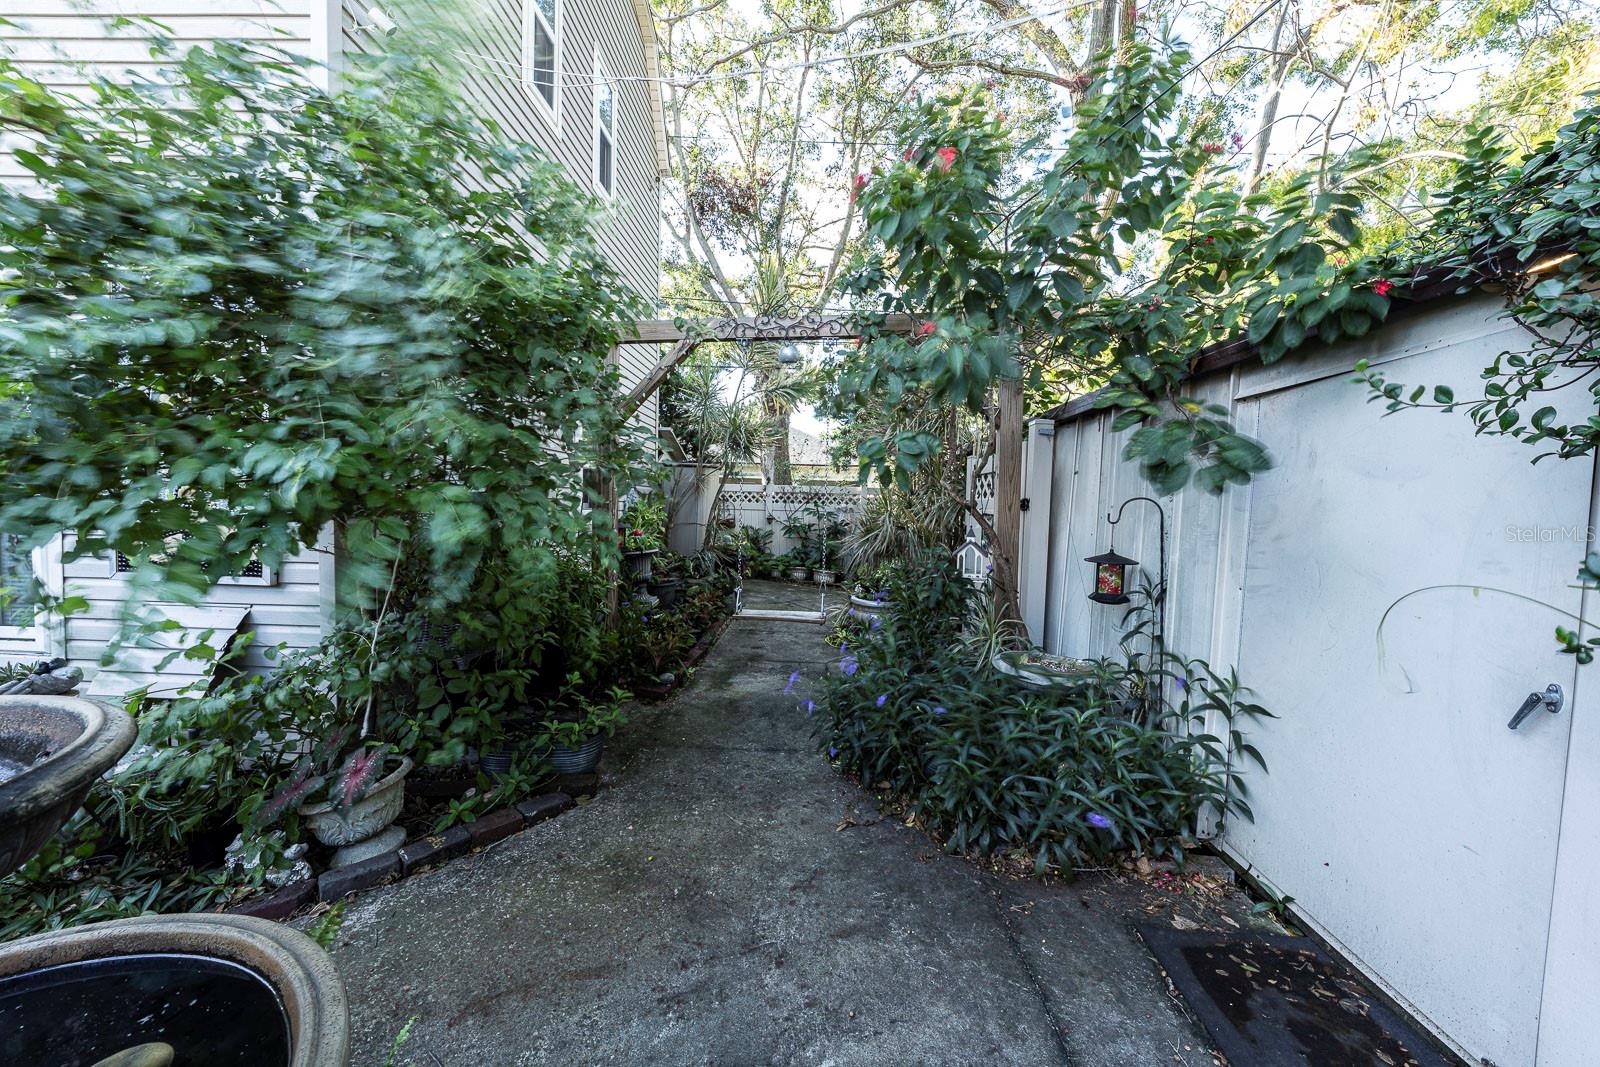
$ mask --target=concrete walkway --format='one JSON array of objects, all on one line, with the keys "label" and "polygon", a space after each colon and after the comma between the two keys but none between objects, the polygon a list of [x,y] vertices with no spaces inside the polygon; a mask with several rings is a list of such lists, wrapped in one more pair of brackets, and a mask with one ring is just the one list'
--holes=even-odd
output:
[{"label": "concrete walkway", "polygon": [[1215,1062],[1198,1029],[1186,1019],[1129,923],[1179,913],[1179,922],[1243,921],[1242,902],[1222,894],[1175,894],[1155,881],[1091,873],[1064,887],[1011,878],[941,853],[925,834],[880,815],[872,797],[838,776],[815,751],[806,718],[782,689],[792,669],[814,676],[828,664],[817,625],[736,620],[688,687],[669,703],[641,710],[607,756],[604,788],[593,802],[439,870],[361,895],[350,902],[335,950],[351,996],[358,1066],[381,1064],[406,1020],[417,1020],[395,1062],[450,1067],[496,1064],[956,1064],[1209,1065]]}]

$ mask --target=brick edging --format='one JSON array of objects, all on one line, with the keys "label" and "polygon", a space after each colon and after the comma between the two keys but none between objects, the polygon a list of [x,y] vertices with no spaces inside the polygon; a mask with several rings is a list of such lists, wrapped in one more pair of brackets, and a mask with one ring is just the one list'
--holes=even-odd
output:
[{"label": "brick edging", "polygon": [[538,795],[487,813],[478,819],[409,841],[393,851],[284,886],[267,895],[252,898],[223,910],[230,914],[240,914],[281,921],[314,901],[332,902],[357,892],[407,876],[422,868],[440,865],[474,850],[488,846],[571,809],[575,804],[573,797],[562,791]]}]

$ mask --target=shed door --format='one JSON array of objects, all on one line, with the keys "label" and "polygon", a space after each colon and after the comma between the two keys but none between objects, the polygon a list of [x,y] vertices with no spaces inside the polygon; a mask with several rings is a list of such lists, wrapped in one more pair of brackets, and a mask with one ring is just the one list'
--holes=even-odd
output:
[{"label": "shed door", "polygon": [[[1535,1064],[1569,746],[1575,715],[1576,661],[1557,652],[1552,630],[1581,609],[1573,583],[1590,514],[1592,467],[1579,461],[1530,463],[1533,448],[1474,436],[1465,417],[1418,413],[1387,417],[1353,402],[1355,387],[1342,375],[1259,397],[1259,425],[1277,464],[1252,485],[1239,660],[1241,677],[1280,718],[1254,730],[1270,773],[1251,777],[1257,824],[1233,823],[1228,844],[1358,962],[1472,1055],[1503,1067]],[[1405,360],[1406,381],[1470,381],[1485,360],[1459,351]],[[1514,732],[1506,724],[1524,696],[1559,683],[1568,702],[1558,715],[1536,711]]]}]

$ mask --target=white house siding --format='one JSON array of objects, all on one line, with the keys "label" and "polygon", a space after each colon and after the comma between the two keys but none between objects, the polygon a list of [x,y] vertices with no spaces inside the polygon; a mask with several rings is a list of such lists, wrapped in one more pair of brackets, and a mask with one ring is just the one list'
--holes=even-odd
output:
[{"label": "white house siding", "polygon": [[[155,32],[169,36],[180,50],[224,37],[268,42],[309,55],[316,54],[312,8],[325,0],[43,0],[0,0],[0,14],[15,25],[0,25],[0,49],[28,75],[69,95],[83,95],[91,77],[132,78],[153,76],[160,67],[144,38]],[[0,135],[0,181],[28,185],[31,177],[12,154],[25,141],[14,135]],[[116,16],[153,19],[160,27],[111,26],[109,20]]]},{"label": "white house siding", "polygon": [[[352,3],[339,11],[332,0],[0,0],[0,15],[16,24],[0,27],[0,47],[30,75],[69,94],[86,91],[90,77],[133,78],[155,74],[160,64],[150,56],[139,26],[110,27],[113,15],[156,19],[180,49],[223,38],[269,41],[338,67],[341,51],[381,48],[366,28],[370,3]],[[407,2],[428,8],[449,25],[468,30],[476,51],[499,62],[463,57],[476,69],[465,88],[475,103],[510,135],[537,144],[588,189],[595,190],[592,67],[596,43],[612,78],[643,78],[655,43],[644,41],[630,0],[568,4],[562,13],[559,129],[554,129],[520,84],[521,0],[404,0],[387,6],[392,18],[403,21]],[[656,188],[659,132],[646,82],[616,82],[615,197],[601,239],[613,262],[639,294],[653,303],[658,293],[659,223]],[[51,545],[35,557],[39,572],[51,594],[84,595],[90,608],[56,628],[0,629],[0,664],[64,654],[93,681],[125,599],[127,582],[114,576],[109,559],[79,559],[62,569],[60,545]],[[205,599],[218,618],[230,617],[229,606],[249,606],[241,627],[256,635],[245,665],[269,668],[264,651],[280,644],[299,649],[316,644],[332,611],[332,557],[307,551],[284,563],[270,585],[221,585]],[[0,140],[0,181],[27,187],[31,179],[12,154],[21,140]],[[624,378],[631,385],[654,363],[654,353],[635,347],[622,351]],[[135,674],[165,655],[149,650],[128,652],[122,665]],[[195,633],[205,624],[206,612],[170,607],[167,612]],[[639,415],[654,426],[654,400]]]},{"label": "white house siding", "polygon": [[[466,95],[509,137],[537,146],[562,165],[580,186],[596,195],[593,66],[597,44],[615,91],[616,115],[614,194],[598,237],[609,259],[633,289],[653,307],[659,295],[658,127],[646,78],[655,73],[646,61],[646,47],[632,0],[560,0],[555,115],[553,119],[522,81],[524,5],[535,0],[388,0],[378,6],[402,28],[409,18],[436,20],[463,38],[458,59],[464,73]],[[356,53],[382,50],[383,34],[369,14],[369,0],[343,0],[341,46]],[[637,383],[654,365],[658,355],[653,345],[621,348],[621,369],[625,387]],[[656,425],[656,398],[652,396],[640,410],[639,421],[652,428]]]},{"label": "white house siding", "polygon": [[[1194,395],[1223,407],[1273,455],[1274,468],[1216,497],[1192,487],[1162,500],[1168,518],[1169,646],[1238,675],[1279,718],[1244,726],[1270,767],[1265,775],[1244,763],[1256,821],[1230,821],[1220,845],[1280,893],[1294,898],[1294,911],[1473,1061],[1544,1067],[1592,1062],[1593,989],[1600,988],[1600,905],[1588,888],[1600,874],[1592,846],[1600,821],[1600,731],[1594,728],[1593,676],[1557,651],[1551,631],[1585,609],[1572,579],[1594,521],[1593,462],[1533,459],[1535,448],[1474,433],[1463,413],[1408,412],[1385,417],[1349,372],[1364,357],[1398,382],[1454,384],[1462,396],[1497,354],[1528,342],[1496,296],[1440,301],[1353,342],[1305,348],[1271,367],[1243,364],[1200,380]],[[1050,651],[1071,656],[1115,655],[1122,608],[1093,604],[1091,556],[1113,543],[1106,516],[1132,497],[1156,495],[1122,453],[1128,434],[1112,434],[1108,413],[1088,412],[1056,424],[1052,447],[1033,451],[1049,487],[1023,518],[1049,525],[1022,578],[1044,591],[1043,612],[1031,635]],[[1115,536],[1116,551],[1141,561],[1129,584],[1157,577],[1157,513],[1146,504],[1131,504]],[[1526,693],[1562,684],[1567,707],[1510,732],[1506,722]],[[1587,394],[1566,389],[1551,402],[1581,405]]]},{"label": "white house siding", "polygon": [[[4,0],[0,12],[16,25],[0,27],[0,47],[29,75],[68,94],[81,96],[94,76],[129,80],[156,75],[160,66],[143,38],[153,31],[170,37],[179,50],[225,38],[268,42],[311,56],[322,50],[313,13],[320,0]],[[62,567],[60,545],[52,545],[36,557],[42,579],[54,594],[81,595],[89,601],[88,611],[68,617],[64,627],[38,628],[22,635],[0,635],[0,662],[24,661],[43,655],[64,655],[93,681],[125,600],[127,581],[114,576],[109,558],[80,558]],[[243,662],[254,667],[268,667],[264,648],[282,643],[296,649],[314,645],[322,633],[326,609],[319,576],[325,564],[317,554],[303,553],[281,567],[272,585],[220,587],[211,593],[198,613],[169,607],[168,613],[196,623],[191,629],[197,634],[210,606],[249,605],[243,628],[255,632],[255,643]],[[11,152],[19,140],[0,143],[0,181],[27,186],[30,178]],[[166,655],[156,650],[131,650],[122,656],[125,667],[148,667]],[[160,27],[111,26],[114,16],[152,18]]]}]

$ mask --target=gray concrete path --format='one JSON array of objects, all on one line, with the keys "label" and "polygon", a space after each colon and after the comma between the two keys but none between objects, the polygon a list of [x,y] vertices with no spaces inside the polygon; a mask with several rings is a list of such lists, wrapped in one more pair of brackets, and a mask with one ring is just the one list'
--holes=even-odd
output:
[{"label": "gray concrete path", "polygon": [[782,689],[792,669],[816,675],[827,663],[819,626],[736,620],[687,688],[665,704],[640,710],[607,755],[604,787],[592,803],[442,868],[359,896],[350,902],[335,950],[352,1002],[358,1066],[381,1064],[406,1020],[417,1021],[396,1063],[456,1067],[495,1064],[954,1064],[1209,1065],[1215,1061],[1130,927],[1135,919],[1179,915],[1182,922],[1238,921],[1243,903],[1216,893],[1173,893],[1154,880],[1090,873],[1065,886],[1012,878],[940,852],[927,835],[880,814],[872,797],[836,774],[814,750],[808,721]]}]

